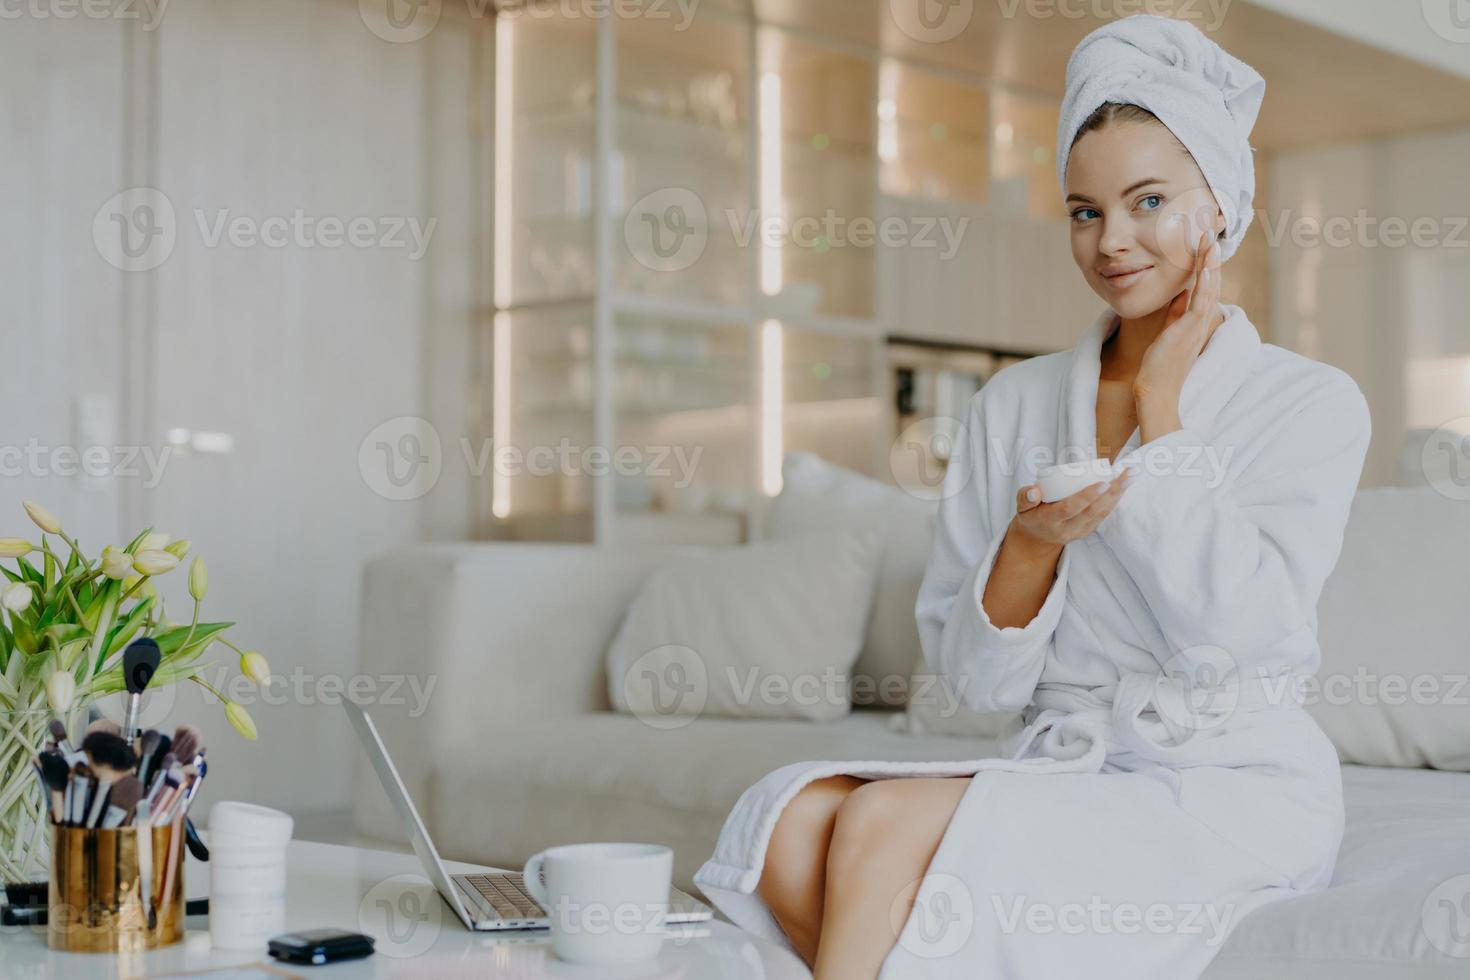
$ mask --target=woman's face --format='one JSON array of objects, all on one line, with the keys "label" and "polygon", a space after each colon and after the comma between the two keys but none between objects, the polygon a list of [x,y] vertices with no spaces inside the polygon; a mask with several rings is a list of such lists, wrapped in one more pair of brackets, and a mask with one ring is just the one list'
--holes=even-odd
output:
[{"label": "woman's face", "polygon": [[1197,164],[1164,126],[1151,123],[1123,122],[1084,135],[1069,156],[1066,184],[1073,256],[1090,287],[1122,317],[1137,320],[1166,306],[1190,284],[1194,255],[1204,231],[1213,239],[1224,229],[1224,217]]}]

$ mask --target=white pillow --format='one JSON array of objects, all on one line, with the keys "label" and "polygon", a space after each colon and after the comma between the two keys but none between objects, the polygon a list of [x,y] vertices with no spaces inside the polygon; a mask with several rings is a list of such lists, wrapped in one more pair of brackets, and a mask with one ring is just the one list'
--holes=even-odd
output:
[{"label": "white pillow", "polygon": [[1433,489],[1385,487],[1359,491],[1354,498],[1338,562],[1324,585],[1318,608],[1322,666],[1306,690],[1306,706],[1336,746],[1342,761],[1376,766],[1421,767],[1470,771],[1470,659],[1470,603],[1467,594],[1466,556],[1470,554],[1470,503],[1449,498]]},{"label": "white pillow", "polygon": [[783,460],[783,488],[770,505],[764,532],[765,540],[782,540],[809,533],[816,528],[876,529],[881,535],[881,555],[872,612],[862,651],[853,670],[855,704],[901,706],[907,701],[909,675],[921,651],[914,611],[932,540],[938,502],[918,498],[899,488],[834,465],[810,453],[790,453]]},{"label": "white pillow", "polygon": [[634,713],[655,727],[678,727],[700,714],[749,718],[790,718],[830,721],[849,714],[848,679],[862,644],[873,595],[880,542],[875,531],[823,530],[790,539],[723,548],[674,557],[651,574],[634,599],[609,648],[606,662],[610,700],[616,710]]}]

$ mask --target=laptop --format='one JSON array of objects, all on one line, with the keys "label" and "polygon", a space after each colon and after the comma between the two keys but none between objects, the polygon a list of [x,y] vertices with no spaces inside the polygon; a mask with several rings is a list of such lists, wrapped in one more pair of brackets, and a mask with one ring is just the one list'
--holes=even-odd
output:
[{"label": "laptop", "polygon": [[[477,874],[448,874],[371,718],[361,707],[344,698],[342,702],[384,789],[406,826],[413,849],[443,899],[472,931],[546,929],[550,927],[550,919],[545,908],[523,888],[521,872],[493,872]],[[672,885],[665,922],[671,925],[711,920],[713,913],[709,906]]]}]

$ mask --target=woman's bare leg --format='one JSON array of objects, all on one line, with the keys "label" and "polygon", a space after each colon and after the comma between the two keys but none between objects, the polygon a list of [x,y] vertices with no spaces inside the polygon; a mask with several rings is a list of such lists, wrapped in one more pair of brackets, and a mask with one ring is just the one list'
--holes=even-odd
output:
[{"label": "woman's bare leg", "polygon": [[949,778],[894,778],[871,781],[847,794],[838,811],[828,852],[825,902],[813,980],[869,980],[876,977],[911,910],[918,880],[922,878],[972,777]]},{"label": "woman's bare leg", "polygon": [[855,777],[841,775],[811,781],[784,808],[771,837],[757,891],[771,909],[778,922],[809,966],[815,961],[823,914],[828,849],[838,809],[846,796],[865,782]]}]

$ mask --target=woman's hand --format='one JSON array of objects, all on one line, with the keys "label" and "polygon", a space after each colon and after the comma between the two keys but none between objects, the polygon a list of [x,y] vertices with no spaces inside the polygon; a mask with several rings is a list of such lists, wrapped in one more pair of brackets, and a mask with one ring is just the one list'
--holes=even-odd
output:
[{"label": "woman's hand", "polygon": [[[1087,536],[1111,513],[1132,478],[1131,470],[1126,470],[1111,481],[1094,484],[1067,497],[1050,503],[1040,503],[1040,488],[1034,485],[1020,488],[1017,499],[1017,511],[1010,530],[1018,537],[1018,544],[1036,550],[1058,550],[1068,542]],[[1036,500],[1029,499],[1033,490]]]},{"label": "woman's hand", "polygon": [[1174,298],[1166,314],[1165,327],[1145,352],[1133,385],[1134,395],[1140,420],[1144,419],[1146,410],[1150,416],[1177,413],[1180,394],[1189,371],[1218,324],[1221,277],[1218,242],[1211,242],[1207,233],[1202,235],[1200,245],[1196,252],[1191,286]]}]

